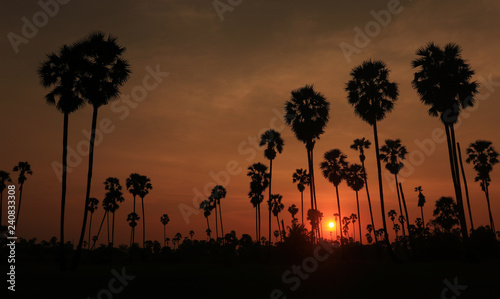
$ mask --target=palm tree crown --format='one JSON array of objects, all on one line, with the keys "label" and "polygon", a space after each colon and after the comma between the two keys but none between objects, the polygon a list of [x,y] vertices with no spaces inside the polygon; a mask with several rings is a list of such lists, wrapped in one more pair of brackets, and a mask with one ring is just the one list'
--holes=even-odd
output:
[{"label": "palm tree crown", "polygon": [[405,159],[406,154],[408,153],[406,147],[402,145],[400,139],[393,140],[387,139],[384,146],[382,146],[380,150],[381,154],[380,153],[380,158],[386,165],[386,169],[392,174],[398,174],[400,170],[404,165],[401,160]]},{"label": "palm tree crown", "polygon": [[320,167],[325,178],[327,179],[337,187],[345,177],[345,169],[348,167],[347,156],[338,149],[333,149],[328,151],[324,154],[324,161],[320,163]]}]

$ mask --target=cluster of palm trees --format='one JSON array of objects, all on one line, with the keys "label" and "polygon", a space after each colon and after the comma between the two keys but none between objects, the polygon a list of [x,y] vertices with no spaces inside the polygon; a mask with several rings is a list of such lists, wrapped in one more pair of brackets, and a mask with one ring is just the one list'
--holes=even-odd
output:
[{"label": "cluster of palm trees", "polygon": [[[16,197],[17,205],[16,210],[15,225],[16,229],[18,226],[21,207],[22,194],[23,190],[23,186],[27,179],[27,175],[32,175],[33,173],[31,169],[31,165],[27,162],[20,161],[17,165],[13,167],[13,172],[19,172],[17,180],[18,186],[19,195],[20,196]],[[10,178],[10,173],[2,170],[0,170],[0,227],[2,224],[2,217],[3,213],[2,209],[3,205],[3,192],[12,181],[11,176]]]},{"label": "cluster of palm trees", "polygon": [[220,220],[221,233],[221,237],[224,237],[223,223],[222,219],[221,200],[225,198],[227,194],[226,189],[221,185],[217,185],[212,188],[209,198],[201,202],[199,208],[204,211],[204,216],[207,222],[207,228],[206,232],[209,239],[211,238],[211,232],[212,232],[210,228],[209,217],[212,213],[212,211],[215,211],[216,236],[216,240],[219,238],[219,234],[218,230],[219,222]]}]

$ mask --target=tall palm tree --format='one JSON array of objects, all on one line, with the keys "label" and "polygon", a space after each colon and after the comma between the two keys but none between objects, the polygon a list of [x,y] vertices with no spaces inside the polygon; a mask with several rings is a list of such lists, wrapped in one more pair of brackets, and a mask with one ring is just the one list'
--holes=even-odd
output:
[{"label": "tall palm tree", "polygon": [[312,84],[292,91],[290,100],[285,103],[285,123],[290,126],[297,139],[305,144],[307,152],[307,156],[310,178],[311,209],[317,210],[316,196],[315,191],[313,151],[316,140],[322,135],[329,119],[329,103],[321,93],[315,91]]},{"label": "tall palm tree", "polygon": [[[343,219],[342,216],[340,204],[340,200],[338,191],[338,187],[342,180],[346,179],[345,171],[349,165],[346,160],[347,156],[338,149],[333,149],[328,151],[324,155],[324,161],[320,165],[320,169],[322,170],[323,176],[331,182],[335,187],[337,200],[338,212],[340,219]],[[342,229],[340,230],[341,238],[341,243],[343,239]]]},{"label": "tall palm tree", "polygon": [[380,198],[383,226],[385,241],[392,258],[395,259],[388,236],[385,214],[385,210],[379,154],[379,149],[377,123],[385,118],[386,114],[394,109],[394,103],[397,99],[399,94],[398,89],[398,85],[394,82],[388,80],[389,71],[384,62],[376,60],[376,61],[369,60],[354,68],[350,74],[352,78],[346,85],[345,89],[348,93],[348,101],[354,108],[356,114],[373,127],[374,135]]},{"label": "tall palm tree", "polygon": [[259,162],[252,165],[248,167],[248,171],[247,175],[251,178],[250,186],[250,190],[248,196],[251,200],[253,207],[256,208],[256,239],[260,241],[260,205],[264,199],[263,193],[269,184],[269,174],[267,171],[267,166]]},{"label": "tall palm tree", "polygon": [[[220,200],[226,197],[226,193],[227,193],[226,189],[222,186],[220,185],[216,185],[212,190],[209,199],[210,199],[214,202],[214,206],[216,210],[216,216],[217,214],[217,205],[219,209],[219,216],[221,228],[221,233],[223,238],[224,236],[223,229],[222,214]],[[216,220],[217,222],[217,217]]]},{"label": "tall palm tree", "polygon": [[88,211],[90,214],[89,226],[88,239],[88,249],[90,249],[91,231],[92,222],[93,214],[96,210],[98,208],[99,200],[96,198],[92,197],[90,198],[89,199],[89,204],[87,207]]},{"label": "tall palm tree", "polygon": [[[284,142],[281,137],[280,133],[272,129],[265,131],[261,136],[259,146],[267,146],[264,152],[264,156],[268,159],[270,163],[269,172],[269,199],[271,198],[272,178],[272,162],[276,157],[277,153],[281,153],[283,150]],[[272,208],[269,204],[268,208],[269,222],[269,240],[271,240],[271,210]]]},{"label": "tall palm tree", "polygon": [[37,71],[40,80],[40,84],[45,88],[53,87],[51,91],[45,95],[46,102],[51,105],[55,105],[58,110],[63,113],[63,149],[62,153],[61,200],[60,231],[60,257],[61,269],[66,269],[66,263],[64,253],[64,233],[65,211],[67,180],[67,150],[68,138],[69,114],[76,111],[84,106],[85,102],[80,93],[80,75],[81,57],[77,55],[72,46],[63,45],[57,54],[55,53],[48,54],[45,61],[41,64]]},{"label": "tall palm tree", "polygon": [[[381,153],[379,157],[385,164],[386,169],[392,174],[394,174],[399,206],[400,211],[400,215],[404,215],[403,212],[401,198],[398,186],[398,174],[400,170],[404,167],[403,161],[408,153],[406,147],[402,145],[400,139],[392,140],[388,138],[385,142],[385,145],[381,147],[380,151]],[[401,223],[403,235],[405,238],[405,228],[404,223]]]},{"label": "tall palm tree", "polygon": [[152,190],[152,185],[149,178],[145,176],[140,176],[139,187],[140,185],[140,189],[139,197],[141,198],[142,214],[143,222],[142,220],[143,226],[143,246],[144,248],[145,240],[145,235],[146,231],[145,224],[145,214],[144,203],[144,199],[147,194],[149,194],[149,190]]},{"label": "tall palm tree", "polygon": [[490,226],[493,232],[496,232],[491,211],[490,201],[489,194],[489,185],[491,181],[490,174],[493,168],[493,166],[499,162],[498,159],[499,153],[495,151],[492,145],[492,142],[484,140],[478,140],[470,144],[466,151],[468,156],[466,160],[467,163],[472,163],[477,173],[475,180],[480,182],[480,185],[485,194],[487,202],[488,210],[489,214]]},{"label": "tall palm tree", "polygon": [[293,183],[297,183],[297,187],[299,191],[301,194],[301,213],[302,225],[304,225],[304,215],[303,194],[304,189],[305,191],[305,186],[309,186],[310,184],[310,176],[307,172],[307,170],[305,170],[301,168],[302,169],[296,169],[296,170],[293,174],[292,179],[293,177]]},{"label": "tall palm tree", "polygon": [[[359,151],[359,156],[362,168],[362,174],[367,195],[368,202],[369,206],[370,216],[372,227],[375,227],[372,209],[370,195],[368,186],[367,182],[367,178],[365,166],[364,162],[366,158],[364,151],[365,149],[369,149],[371,142],[363,137],[363,138],[359,139],[355,139],[350,147],[352,149],[356,151]],[[376,245],[378,243],[378,239],[376,235],[375,236],[375,241]]]},{"label": "tall palm tree", "polygon": [[412,66],[416,70],[412,84],[419,95],[422,102],[430,107],[428,111],[430,115],[435,117],[439,116],[441,121],[444,125],[447,139],[450,166],[456,197],[460,222],[462,237],[467,244],[468,234],[463,204],[460,180],[458,173],[457,153],[454,127],[462,110],[474,104],[474,96],[477,92],[479,84],[471,79],[475,72],[471,69],[469,64],[464,61],[461,56],[461,49],[457,44],[449,43],[443,48],[433,43],[429,43],[416,51],[418,58],[412,61]]},{"label": "tall palm tree", "polygon": [[[352,164],[346,168],[345,175],[347,184],[351,189],[355,191],[356,196],[357,210],[358,224],[360,236],[360,244],[362,244],[361,223],[361,218],[359,206],[359,200],[358,193],[364,186],[364,182],[362,166],[358,164]],[[353,218],[353,225],[355,221]]]},{"label": "tall palm tree", "polygon": [[[107,225],[107,230],[108,246],[112,245],[112,242],[110,236],[110,213],[114,213],[118,208],[116,201],[111,197],[105,197],[102,202],[103,208],[105,212],[104,217],[105,219],[106,217]],[[97,235],[98,236],[99,236],[100,230],[99,231]]]},{"label": "tall palm tree", "polygon": [[16,228],[18,227],[20,210],[21,206],[22,193],[24,184],[27,179],[26,174],[32,175],[31,165],[27,162],[19,162],[13,169],[14,173],[15,172],[19,171],[18,182],[19,186],[20,184],[19,190],[20,194],[19,195],[17,211],[16,220]]},{"label": "tall palm tree", "polygon": [[425,228],[425,222],[424,218],[423,209],[424,206],[426,201],[425,202],[425,197],[422,192],[423,190],[421,186],[417,186],[419,187],[415,187],[415,191],[418,192],[418,207],[420,207],[421,211],[422,222],[423,224],[424,230]]},{"label": "tall palm tree", "polygon": [[7,186],[6,182],[11,182],[10,174],[9,173],[4,171],[0,171],[0,227],[2,224],[2,217],[3,213],[2,209],[3,205],[3,193]]},{"label": "tall palm tree", "polygon": [[[141,175],[137,173],[132,173],[126,180],[126,187],[128,191],[132,194],[133,198],[133,213],[136,213],[136,196],[140,195],[141,189]],[[132,228],[132,244],[133,244],[135,237],[135,226],[131,226]]]},{"label": "tall palm tree", "polygon": [[163,226],[163,232],[164,248],[166,245],[165,246],[166,239],[166,226],[169,222],[170,220],[168,214],[163,214],[161,217],[161,222]]},{"label": "tall palm tree", "polygon": [[284,209],[284,205],[282,202],[282,195],[278,194],[272,194],[271,197],[270,201],[269,206],[271,206],[272,212],[274,216],[275,216],[277,220],[278,230],[280,232],[280,236],[282,236],[279,219],[279,213]]},{"label": "tall palm tree", "polygon": [[113,246],[114,242],[114,238],[115,216],[115,212],[119,207],[118,203],[123,203],[124,199],[122,191],[122,186],[121,186],[118,178],[113,177],[109,177],[104,181],[105,188],[108,192],[105,195],[105,199],[108,198],[113,203],[111,211],[113,217],[112,224],[112,232],[111,245]]},{"label": "tall palm tree", "polygon": [[134,234],[133,234],[135,226],[137,226],[137,222],[141,219],[140,218],[137,213],[133,212],[127,215],[127,220],[129,223],[130,228],[131,226],[131,242],[130,246],[131,248],[134,244]]},{"label": "tall palm tree", "polygon": [[75,45],[75,49],[84,60],[81,81],[81,92],[84,99],[93,106],[92,126],[89,149],[89,161],[84,211],[83,223],[79,241],[72,268],[76,269],[81,252],[87,219],[87,213],[86,209],[90,195],[93,164],[94,146],[98,109],[102,106],[107,105],[110,101],[118,98],[119,94],[119,88],[128,80],[130,73],[130,68],[128,63],[122,56],[125,51],[125,48],[117,44],[117,38],[111,35],[106,36],[101,32],[93,32]]}]

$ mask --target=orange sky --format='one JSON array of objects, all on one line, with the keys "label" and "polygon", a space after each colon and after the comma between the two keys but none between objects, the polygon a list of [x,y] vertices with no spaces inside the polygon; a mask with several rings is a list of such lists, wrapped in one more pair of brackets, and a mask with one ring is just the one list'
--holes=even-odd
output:
[{"label": "orange sky", "polygon": [[[373,140],[372,128],[355,115],[343,89],[352,68],[369,58],[384,60],[391,70],[390,79],[399,83],[400,95],[394,110],[379,125],[379,140],[400,138],[410,153],[407,170],[402,170],[402,179],[411,220],[420,216],[414,187],[421,185],[427,198],[425,209],[426,221],[431,218],[434,203],[441,195],[453,196],[446,143],[435,143],[435,150],[420,155],[419,141],[432,138],[432,131],[443,127],[440,121],[427,115],[427,110],[411,87],[413,72],[410,63],[417,48],[432,40],[440,45],[454,41],[463,47],[463,56],[477,73],[474,79],[483,84],[477,106],[466,114],[456,132],[463,149],[477,139],[488,139],[500,150],[498,106],[500,79],[497,56],[499,47],[497,22],[500,6],[497,1],[402,1],[386,26],[381,28],[348,63],[339,46],[343,42],[354,45],[355,27],[363,29],[377,19],[370,12],[386,11],[389,1],[285,1],[243,1],[220,19],[211,1],[73,1],[59,6],[59,11],[15,52],[7,37],[10,31],[21,36],[24,16],[31,21],[41,7],[35,2],[5,2],[1,20],[5,40],[0,45],[2,61],[1,84],[3,93],[0,117],[2,124],[0,169],[8,171],[19,161],[29,161],[34,173],[26,181],[18,237],[46,239],[59,234],[60,184],[50,164],[61,161],[63,115],[44,102],[43,96],[48,92],[39,85],[36,69],[47,54],[98,29],[118,36],[118,42],[127,47],[125,58],[131,63],[132,75],[122,90],[122,99],[140,91],[150,67],[168,73],[157,86],[148,91],[145,99],[124,112],[126,104],[122,102],[99,109],[99,120],[108,119],[112,127],[95,149],[94,172],[91,195],[102,200],[104,193],[104,180],[110,176],[118,177],[123,185],[130,172],[139,172],[150,177],[154,188],[146,198],[147,239],[161,240],[163,232],[159,217],[166,212],[171,217],[166,232],[171,239],[178,231],[184,236],[192,229],[198,238],[205,238],[206,223],[202,214],[192,215],[186,223],[179,209],[180,204],[192,205],[195,189],[202,191],[206,185],[215,181],[213,176],[229,167],[235,171],[224,184],[228,192],[222,203],[225,231],[254,234],[254,211],[247,196],[249,185],[246,169],[251,163],[264,162],[263,151],[250,144],[272,125],[280,130],[285,141],[284,151],[273,163],[273,192],[283,194],[285,206],[300,203],[300,196],[291,178],[294,169],[306,167],[306,150],[278,117],[292,90],[312,83],[330,102],[330,120],[315,149],[318,206],[325,216],[325,225],[332,219],[336,209],[333,186],[320,176],[318,164],[328,149],[338,148],[345,152],[351,162],[358,162],[358,155],[348,148],[353,139],[363,137]],[[67,216],[67,239],[77,241],[82,219],[87,169],[87,156],[68,175]],[[87,107],[69,116],[69,146],[75,150],[91,128],[91,108]],[[486,202],[470,165],[466,165],[475,226],[488,224]],[[367,167],[376,225],[381,228],[374,149],[367,152]],[[132,208],[132,197],[125,192],[126,200],[117,212],[116,243],[128,243],[130,229],[124,220]],[[500,222],[499,188],[500,170],[494,168],[490,190],[494,220]],[[345,216],[355,212],[354,193],[343,183],[340,188],[341,203]],[[386,210],[397,209],[397,198],[390,181],[385,181]],[[364,190],[360,195],[363,230],[369,220]],[[93,228],[97,227],[103,212],[101,206],[95,214]],[[285,222],[290,223],[290,213],[284,212]],[[267,230],[267,221],[263,221],[263,236]],[[136,238],[142,239],[140,223]],[[495,84],[484,85],[488,78]]]}]

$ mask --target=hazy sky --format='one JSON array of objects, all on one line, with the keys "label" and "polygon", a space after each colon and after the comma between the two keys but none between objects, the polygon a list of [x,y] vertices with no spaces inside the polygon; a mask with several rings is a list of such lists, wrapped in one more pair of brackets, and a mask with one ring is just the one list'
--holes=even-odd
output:
[{"label": "hazy sky", "polygon": [[[369,1],[218,1],[237,5],[225,11],[217,10],[212,1],[189,0],[135,1],[68,1],[64,5],[52,0],[48,17],[36,1],[5,1],[0,20],[4,41],[0,44],[2,101],[0,138],[1,150],[0,169],[8,171],[19,161],[28,161],[34,171],[25,184],[18,237],[44,239],[59,235],[60,183],[51,165],[61,161],[63,115],[43,100],[46,91],[40,85],[36,70],[47,54],[96,30],[114,34],[127,50],[124,55],[131,65],[132,74],[121,90],[121,100],[129,99],[130,107],[123,101],[99,109],[99,120],[106,119],[108,129],[95,149],[94,170],[91,196],[102,200],[105,192],[103,182],[108,176],[118,177],[123,185],[131,172],[138,172],[151,178],[153,189],[145,199],[147,238],[161,241],[163,232],[159,217],[165,212],[171,217],[166,232],[171,239],[178,231],[184,236],[192,229],[198,238],[205,238],[206,223],[202,213],[184,219],[179,206],[192,206],[197,189],[202,193],[219,180],[228,190],[222,205],[225,232],[232,230],[254,236],[254,210],[247,196],[250,180],[246,175],[246,167],[257,162],[268,163],[254,141],[270,126],[280,130],[285,141],[284,150],[273,163],[273,193],[283,194],[285,207],[300,203],[300,195],[290,177],[296,168],[307,168],[305,147],[283,123],[281,114],[292,90],[310,83],[330,101],[330,121],[315,148],[315,164],[318,204],[328,223],[337,211],[333,186],[321,176],[318,165],[327,149],[338,148],[345,152],[351,162],[359,162],[358,154],[348,148],[354,138],[366,137],[373,141],[373,129],[356,116],[347,101],[344,89],[351,69],[367,59],[382,59],[391,70],[390,79],[399,84],[400,94],[394,110],[378,125],[380,140],[400,138],[410,153],[401,175],[411,220],[420,216],[414,187],[421,185],[427,198],[424,209],[426,220],[431,218],[435,200],[442,196],[453,196],[446,143],[432,137],[443,127],[438,119],[430,117],[411,85],[414,71],[411,66],[417,49],[431,41],[441,45],[454,41],[463,48],[463,56],[477,73],[473,78],[482,84],[478,106],[465,114],[456,132],[463,150],[476,139],[491,140],[500,151],[498,104],[500,82],[498,52],[500,47],[498,20],[500,5],[498,1]],[[67,215],[67,239],[77,241],[83,213],[88,159],[81,152],[91,126],[91,106],[69,115],[69,148],[77,154],[69,159],[74,163],[68,176]],[[470,165],[465,165],[476,226],[488,224],[486,202]],[[126,200],[116,213],[116,243],[129,243],[130,229],[125,220],[132,209],[132,196],[125,191]],[[382,227],[376,178],[375,154],[372,147],[367,153],[367,166],[376,226]],[[494,168],[490,193],[494,220],[499,223],[500,170]],[[340,188],[341,203],[344,216],[355,212],[354,192],[343,183]],[[385,180],[386,211],[398,208],[392,181]],[[362,230],[368,222],[366,193],[360,192]],[[340,46],[343,42],[357,48],[347,59]],[[101,205],[94,215],[93,228],[97,228],[104,212]],[[142,224],[138,225],[136,240],[142,239]],[[281,215],[289,225],[291,216],[285,211]],[[267,231],[267,220],[262,223],[263,234]],[[362,31],[366,38],[355,38]],[[143,86],[150,86],[145,96]],[[215,223],[211,216],[212,231]]]}]

